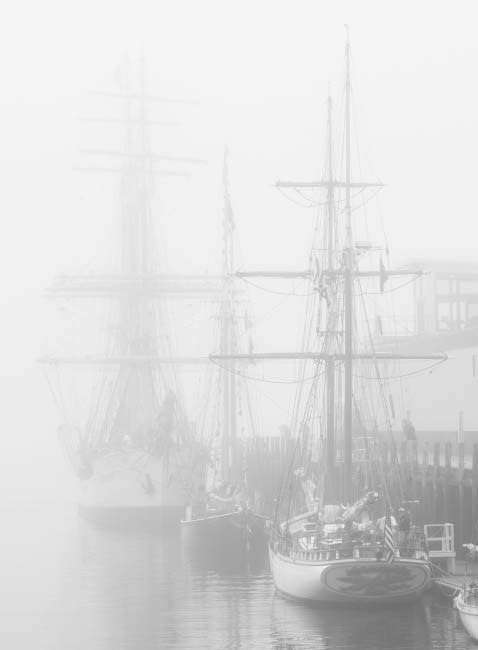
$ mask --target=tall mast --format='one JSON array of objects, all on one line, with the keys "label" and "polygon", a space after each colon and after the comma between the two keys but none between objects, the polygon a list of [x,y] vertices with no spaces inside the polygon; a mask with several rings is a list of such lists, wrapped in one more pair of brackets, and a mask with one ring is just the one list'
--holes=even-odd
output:
[{"label": "tall mast", "polygon": [[353,498],[352,491],[352,437],[353,385],[353,319],[354,315],[353,302],[353,285],[354,247],[351,216],[351,168],[350,105],[351,93],[350,70],[350,45],[347,28],[346,59],[345,114],[345,146],[346,150],[345,207],[346,226],[345,247],[344,304],[345,309],[344,318],[344,339],[345,349],[344,378],[344,502],[351,502]]},{"label": "tall mast", "polygon": [[[445,361],[448,355],[440,353],[418,353],[382,352],[354,349],[354,278],[379,278],[382,285],[388,278],[403,275],[422,275],[422,271],[412,270],[361,270],[355,267],[355,249],[352,225],[351,192],[352,188],[361,190],[384,187],[381,182],[351,181],[351,96],[350,45],[347,27],[346,51],[345,120],[345,179],[334,177],[332,138],[332,104],[330,96],[328,102],[328,167],[326,177],[319,180],[298,181],[294,180],[278,181],[275,186],[281,189],[292,188],[296,190],[318,188],[327,190],[327,231],[324,236],[327,253],[322,273],[328,281],[344,282],[344,308],[343,324],[338,322],[339,308],[328,310],[326,326],[329,337],[325,351],[273,352],[209,356],[214,361],[243,361],[302,360],[307,359],[325,362],[327,387],[327,443],[326,452],[328,473],[333,476],[335,462],[335,413],[334,406],[336,402],[334,377],[336,364],[344,363],[344,413],[343,417],[344,443],[344,455],[343,502],[353,502],[352,460],[353,398],[353,364],[355,359],[373,361],[376,369],[378,361],[388,362],[393,359]],[[335,189],[345,188],[345,237],[340,265],[334,254],[337,237],[336,211],[334,199]],[[311,270],[288,271],[278,270],[237,271],[234,276],[244,278],[313,278]],[[344,325],[344,345],[339,345],[335,335],[337,325]],[[331,480],[329,475],[327,485],[332,493],[334,487],[339,488],[338,479]],[[342,387],[341,377],[337,384]]]},{"label": "tall mast", "polygon": [[[78,364],[105,369],[93,395],[81,441],[91,448],[104,449],[128,433],[139,447],[149,448],[148,433],[156,429],[162,400],[172,391],[176,397],[175,416],[180,417],[184,411],[182,390],[176,367],[180,364],[203,363],[203,359],[180,357],[173,354],[169,335],[169,315],[165,301],[172,297],[179,299],[187,297],[216,297],[224,294],[223,276],[212,277],[196,275],[160,273],[156,249],[152,214],[153,176],[190,176],[189,172],[174,168],[177,163],[203,163],[198,159],[174,156],[152,151],[149,136],[150,124],[169,126],[167,122],[150,119],[147,108],[150,102],[192,103],[146,93],[145,61],[141,58],[138,82],[133,86],[127,59],[118,69],[118,91],[91,93],[120,103],[122,114],[117,117],[85,117],[83,121],[124,126],[124,144],[114,149],[82,149],[81,154],[101,157],[102,163],[80,167],[81,171],[120,174],[120,226],[118,235],[118,270],[113,273],[63,275],[57,278],[49,292],[56,295],[99,300],[111,299],[114,304],[112,335],[107,342],[105,354],[64,356],[49,355],[41,361],[54,367],[60,364]],[[172,164],[172,169],[162,168],[163,163]]]},{"label": "tall mast", "polygon": [[[334,260],[335,224],[334,181],[333,143],[332,132],[332,99],[329,95],[327,103],[327,135],[328,143],[327,160],[328,176],[327,199],[327,263],[329,272],[332,273]],[[326,446],[327,470],[330,480],[334,481],[335,474],[334,470],[336,453],[335,448],[335,361],[332,357],[327,360],[326,365],[327,404],[326,419]],[[327,322],[330,322],[330,309],[327,312]]]},{"label": "tall mast", "polygon": [[[224,155],[223,174],[224,208],[223,223],[223,270],[225,286],[225,291],[221,322],[221,347],[226,350],[226,354],[233,356],[237,353],[235,339],[235,322],[233,284],[234,258],[234,227],[232,207],[229,189],[228,166],[228,153],[226,148]],[[223,375],[223,444],[222,448],[223,478],[230,481],[236,481],[240,479],[240,471],[238,467],[237,448],[237,383],[234,360],[230,360],[226,365]]]},{"label": "tall mast", "polygon": [[[222,421],[220,421],[222,440],[222,450],[221,454],[222,466],[222,479],[226,481],[230,480],[231,466],[230,439],[230,432],[229,421],[231,410],[230,397],[230,369],[231,361],[227,361],[222,372],[223,380],[222,393],[223,391],[222,410]],[[221,335],[221,354],[227,356],[231,356],[229,331],[230,325],[227,307],[227,301],[224,301],[223,307],[221,311],[220,321]]]},{"label": "tall mast", "polygon": [[[121,234],[122,258],[121,274],[148,276],[154,273],[152,249],[153,234],[151,217],[150,150],[147,129],[146,100],[146,73],[144,57],[140,59],[137,100],[134,110],[129,83],[129,64],[124,65],[125,86],[121,90],[125,97],[125,110],[126,150],[122,177],[123,205],[122,230]],[[152,353],[155,348],[154,340],[156,321],[155,311],[150,309],[139,292],[129,291],[122,298],[123,306],[121,328],[124,348],[121,353]]]},{"label": "tall mast", "polygon": [[329,271],[333,270],[335,236],[335,214],[334,191],[334,169],[333,146],[332,121],[332,98],[329,94],[327,102],[327,161],[328,175],[327,198],[328,235],[327,241],[328,251],[327,261]]}]

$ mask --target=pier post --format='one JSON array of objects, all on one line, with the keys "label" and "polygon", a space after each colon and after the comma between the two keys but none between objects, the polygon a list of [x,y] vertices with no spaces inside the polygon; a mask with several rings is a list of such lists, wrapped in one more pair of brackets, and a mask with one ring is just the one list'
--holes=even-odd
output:
[{"label": "pier post", "polygon": [[443,514],[446,521],[452,521],[455,523],[456,518],[454,487],[452,484],[451,468],[452,450],[452,446],[450,442],[445,443],[444,451],[445,469],[442,481],[443,487],[444,505]]},{"label": "pier post", "polygon": [[429,443],[425,442],[422,455],[422,464],[426,472],[427,468],[428,470],[429,460]]},{"label": "pier post", "polygon": [[[477,501],[478,497],[478,456],[478,444],[474,442],[473,446],[472,467],[472,482],[471,480],[472,488],[472,521],[477,523],[478,511],[478,505]],[[472,534],[474,532],[472,529]]]},{"label": "pier post", "polygon": [[434,478],[435,480],[439,477],[438,476],[440,465],[440,443],[435,443],[434,446],[434,457],[433,461],[434,469]]},{"label": "pier post", "polygon": [[446,444],[445,442],[445,466],[446,472],[448,475],[451,471],[452,448],[452,446],[451,442],[447,442]]},{"label": "pier post", "polygon": [[457,482],[457,489],[458,493],[457,497],[458,501],[457,522],[456,532],[457,542],[457,548],[461,549],[462,545],[465,541],[464,536],[465,536],[464,523],[465,519],[464,514],[464,501],[465,497],[464,482],[464,460],[465,456],[464,451],[464,442],[462,441],[457,444],[458,461]]},{"label": "pier post", "polygon": [[421,482],[421,498],[419,506],[419,523],[425,523],[425,515],[430,512],[431,503],[430,492],[429,469],[428,471],[429,459],[429,445],[426,441],[422,451],[422,455],[421,457],[422,461],[419,467]]},{"label": "pier post", "polygon": [[434,515],[435,521],[442,521],[442,509],[441,505],[442,499],[442,487],[439,482],[440,470],[440,443],[434,443],[434,448],[433,481],[433,487]]}]

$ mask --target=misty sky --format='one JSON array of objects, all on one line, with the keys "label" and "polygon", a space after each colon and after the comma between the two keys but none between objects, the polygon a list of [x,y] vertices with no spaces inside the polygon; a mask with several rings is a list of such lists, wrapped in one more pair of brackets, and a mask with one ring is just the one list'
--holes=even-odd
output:
[{"label": "misty sky", "polygon": [[16,483],[25,494],[34,477],[50,488],[68,481],[56,440],[57,417],[36,359],[42,353],[49,321],[41,292],[59,270],[94,269],[98,252],[107,243],[115,212],[114,181],[72,171],[89,134],[76,118],[100,111],[104,116],[112,107],[86,99],[90,90],[113,89],[115,69],[124,57],[146,57],[150,89],[155,93],[198,100],[200,104],[175,115],[170,108],[154,108],[157,117],[179,117],[181,124],[176,131],[159,136],[160,145],[171,153],[198,156],[209,161],[188,181],[164,187],[162,217],[170,269],[215,272],[219,264],[218,245],[221,202],[220,163],[225,142],[231,151],[231,182],[244,266],[302,266],[312,221],[304,210],[284,200],[271,185],[279,178],[313,179],[319,175],[323,158],[325,101],[329,85],[332,96],[340,98],[343,83],[345,23],[350,25],[353,57],[354,102],[364,175],[384,181],[379,210],[385,221],[389,244],[398,254],[474,259],[476,246],[476,156],[478,137],[476,2],[319,2],[244,1],[98,2],[11,2],[3,8],[0,30],[0,123],[1,217],[0,260],[3,288],[0,306],[2,359],[0,381],[3,395],[0,472],[8,494]]}]

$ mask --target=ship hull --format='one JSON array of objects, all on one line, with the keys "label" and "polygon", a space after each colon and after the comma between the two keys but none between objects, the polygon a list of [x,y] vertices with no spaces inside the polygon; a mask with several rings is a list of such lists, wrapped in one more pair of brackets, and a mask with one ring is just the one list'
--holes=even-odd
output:
[{"label": "ship hull", "polygon": [[178,464],[155,457],[141,450],[115,452],[98,459],[93,465],[91,477],[83,480],[80,488],[79,511],[82,516],[93,523],[102,525],[149,524],[164,526],[178,526],[187,500],[184,477],[182,477]]},{"label": "ship hull", "polygon": [[455,604],[459,614],[462,623],[468,633],[474,640],[478,640],[478,600],[473,600],[472,604],[465,602],[464,593],[461,591],[455,600]]},{"label": "ship hull", "polygon": [[266,517],[260,516],[250,511],[240,511],[238,512],[226,513],[211,515],[205,517],[182,521],[181,526],[183,538],[187,547],[198,552],[207,553],[216,552],[224,556],[234,556],[249,552],[267,552]]},{"label": "ship hull", "polygon": [[300,600],[318,603],[387,604],[409,601],[420,597],[431,585],[431,571],[427,561],[404,558],[397,558],[392,564],[382,560],[368,559],[349,559],[319,562],[293,560],[270,549],[270,565],[276,588],[285,595]]}]

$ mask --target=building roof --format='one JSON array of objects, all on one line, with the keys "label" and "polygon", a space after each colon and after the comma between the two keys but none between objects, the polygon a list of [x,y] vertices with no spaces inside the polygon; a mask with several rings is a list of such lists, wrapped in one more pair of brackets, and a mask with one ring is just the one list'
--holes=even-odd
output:
[{"label": "building roof", "polygon": [[409,259],[407,266],[408,265],[415,266],[425,271],[455,273],[462,273],[466,274],[473,273],[478,273],[478,261],[460,261],[444,259],[416,258]]},{"label": "building roof", "polygon": [[386,336],[375,339],[376,345],[388,348],[393,347],[394,351],[413,354],[426,353],[443,352],[474,347],[478,347],[478,326],[460,331],[439,333],[431,335],[410,336],[398,337]]}]

